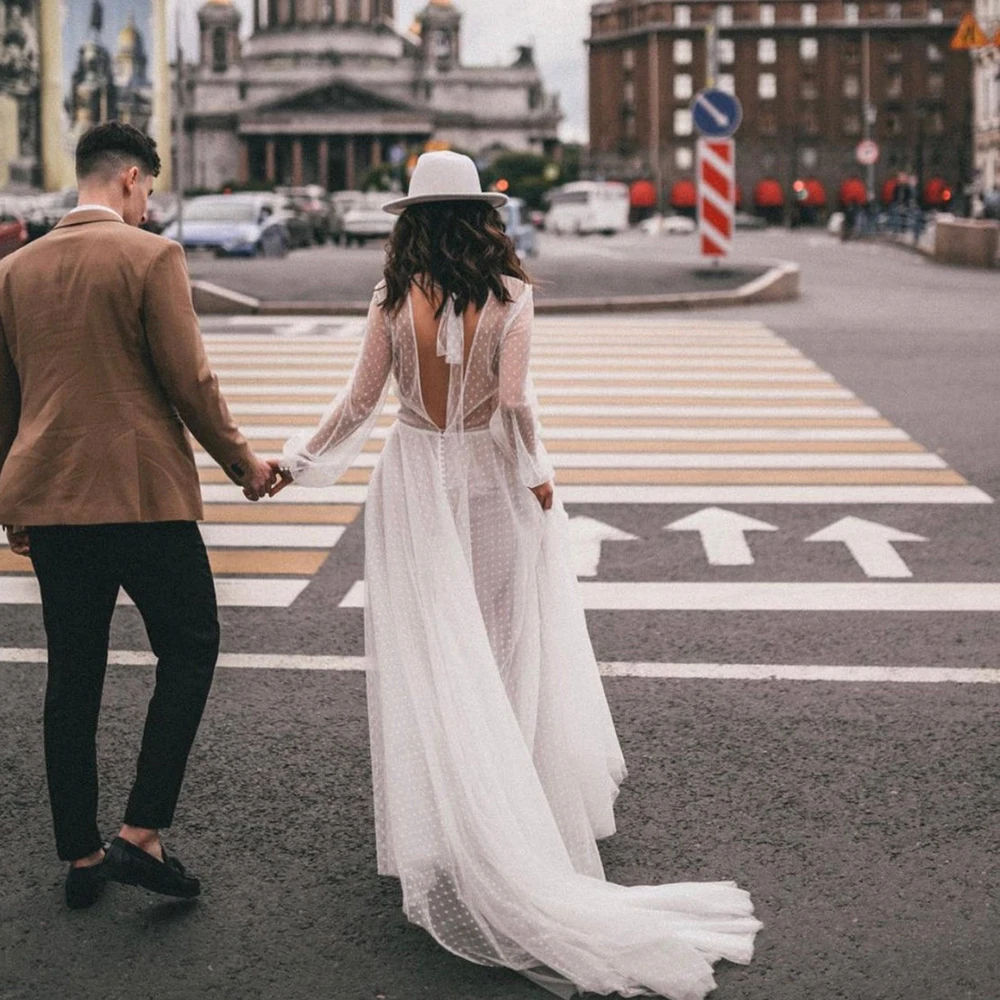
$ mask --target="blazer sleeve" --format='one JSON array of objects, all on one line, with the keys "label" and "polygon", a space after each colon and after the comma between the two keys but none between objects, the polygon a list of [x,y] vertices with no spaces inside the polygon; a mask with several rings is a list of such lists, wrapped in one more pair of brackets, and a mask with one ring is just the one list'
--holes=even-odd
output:
[{"label": "blazer sleeve", "polygon": [[197,317],[193,305],[184,254],[179,244],[164,239],[164,246],[152,262],[147,273],[143,295],[143,321],[154,367],[167,396],[194,437],[233,480],[239,484],[249,467],[251,449],[234,421],[206,356]]},{"label": "blazer sleeve", "polygon": [[2,469],[17,434],[20,418],[21,396],[19,378],[7,345],[2,325],[0,325],[0,469]]}]

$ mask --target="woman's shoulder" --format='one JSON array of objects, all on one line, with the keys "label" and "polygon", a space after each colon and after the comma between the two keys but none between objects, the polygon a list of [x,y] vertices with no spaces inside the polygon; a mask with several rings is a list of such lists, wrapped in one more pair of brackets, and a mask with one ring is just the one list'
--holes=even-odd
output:
[{"label": "woman's shoulder", "polygon": [[512,275],[503,275],[502,280],[514,303],[518,302],[524,296],[531,292],[532,288],[531,284]]}]

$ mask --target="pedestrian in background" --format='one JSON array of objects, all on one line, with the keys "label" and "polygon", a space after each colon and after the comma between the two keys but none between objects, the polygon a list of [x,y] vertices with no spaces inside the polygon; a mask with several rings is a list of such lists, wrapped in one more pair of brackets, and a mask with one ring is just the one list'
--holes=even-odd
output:
[{"label": "pedestrian in background", "polygon": [[[214,581],[196,521],[203,517],[199,477],[184,425],[249,497],[258,500],[277,476],[271,466],[257,458],[234,423],[205,356],[181,246],[140,230],[160,162],[155,143],[130,125],[110,122],[84,134],[75,153],[80,202],[51,233],[0,262],[0,515],[13,551],[31,558],[39,584],[48,648],[48,677],[44,713],[46,767],[58,856],[69,863],[65,900],[74,909],[92,905],[108,878],[176,896],[197,896],[200,883],[162,849],[158,831],[171,825],[189,754],[210,689],[220,643]],[[97,825],[98,777],[95,740],[107,662],[110,621],[122,587],[141,613],[158,665],[135,780],[121,830],[107,852]]]}]

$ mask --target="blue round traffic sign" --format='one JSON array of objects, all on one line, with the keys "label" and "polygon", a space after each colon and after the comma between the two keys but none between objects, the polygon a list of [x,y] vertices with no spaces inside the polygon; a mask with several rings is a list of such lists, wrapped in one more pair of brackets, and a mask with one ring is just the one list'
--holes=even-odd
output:
[{"label": "blue round traffic sign", "polygon": [[732,136],[741,124],[743,112],[741,103],[737,97],[719,89],[704,89],[695,95],[691,108],[694,126],[703,136],[719,138]]}]

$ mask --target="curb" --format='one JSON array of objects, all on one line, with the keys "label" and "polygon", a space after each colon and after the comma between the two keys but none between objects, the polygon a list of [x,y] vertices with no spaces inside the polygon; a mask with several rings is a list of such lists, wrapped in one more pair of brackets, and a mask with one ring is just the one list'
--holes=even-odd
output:
[{"label": "curb", "polygon": [[[535,304],[536,314],[622,313],[652,311],[683,311],[797,300],[800,293],[800,266],[791,261],[772,261],[768,272],[736,289],[646,296],[617,296],[579,299],[538,299]],[[248,315],[271,316],[319,315],[355,317],[368,315],[369,302],[277,301],[262,301],[205,281],[193,280],[191,286],[195,308],[199,315]]]}]

